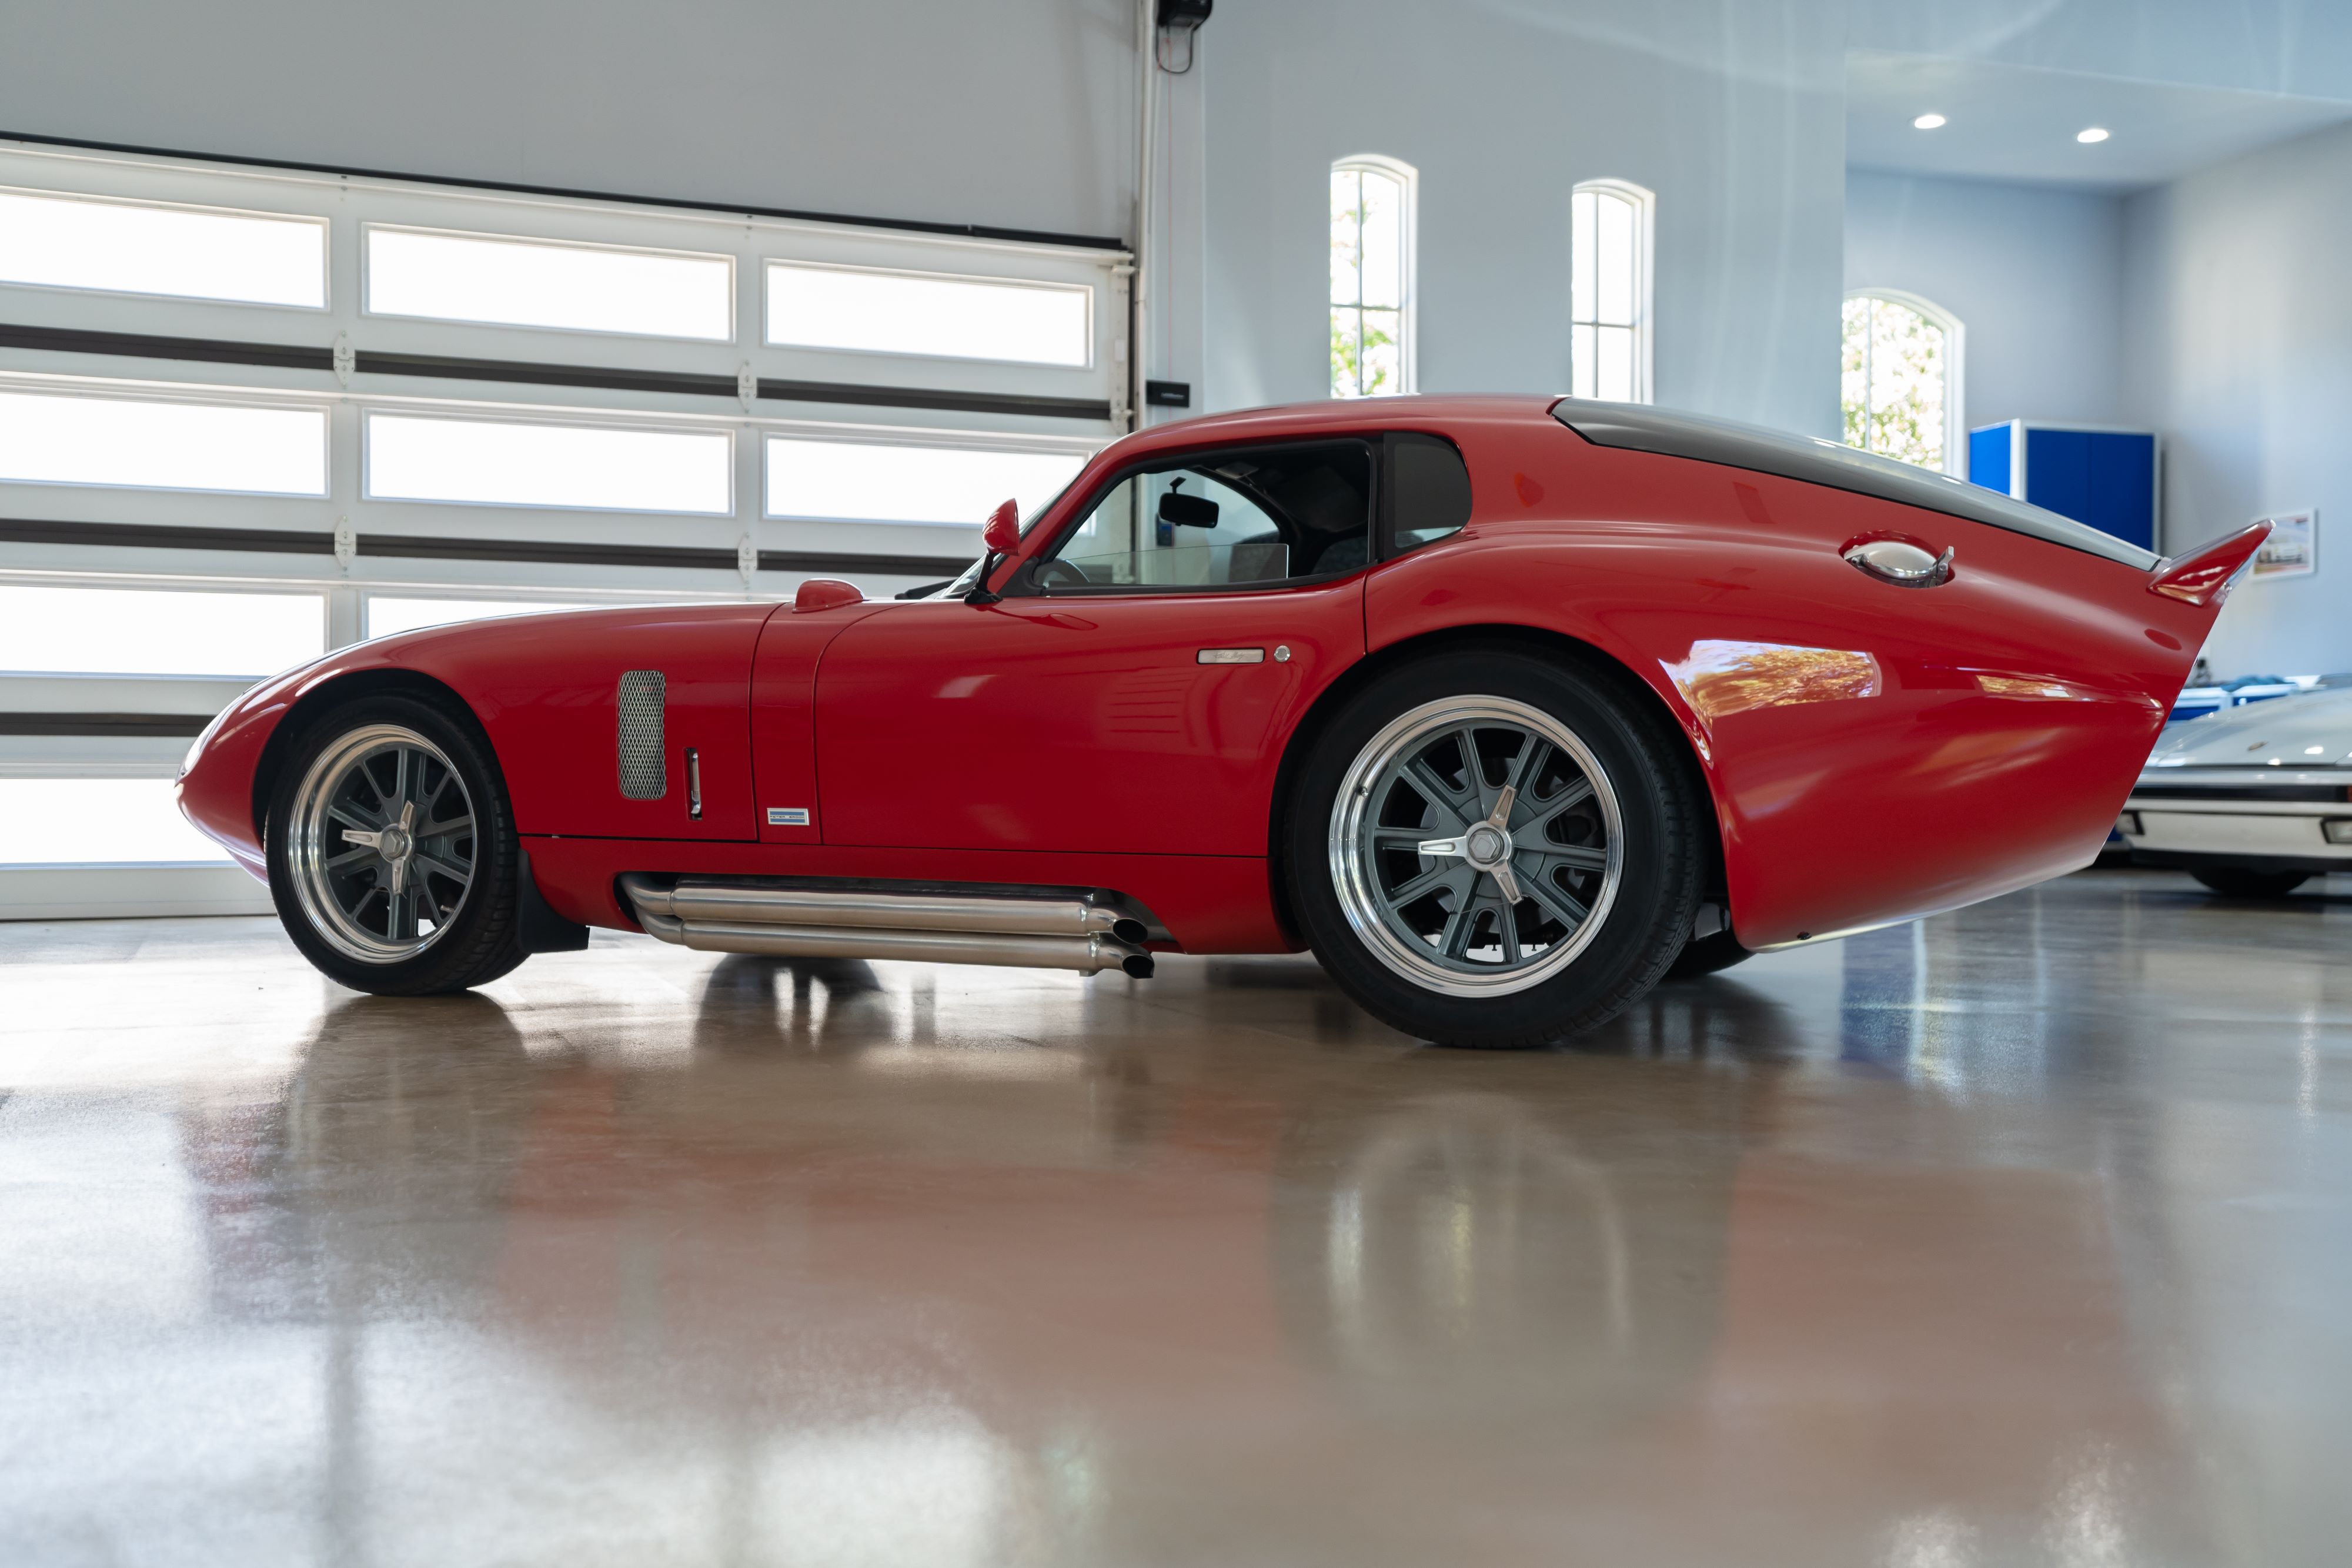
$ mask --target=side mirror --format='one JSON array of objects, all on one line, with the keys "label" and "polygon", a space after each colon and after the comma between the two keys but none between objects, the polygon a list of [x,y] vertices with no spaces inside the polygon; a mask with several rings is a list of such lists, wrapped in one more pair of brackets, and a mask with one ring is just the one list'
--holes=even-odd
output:
[{"label": "side mirror", "polygon": [[1217,527],[1220,512],[1219,503],[1205,497],[1171,490],[1161,497],[1158,506],[1158,521],[1169,525],[1208,528]]},{"label": "side mirror", "polygon": [[977,582],[963,597],[966,603],[983,607],[999,602],[1002,597],[989,590],[988,583],[1002,559],[1016,549],[1020,542],[1018,506],[1014,499],[1006,499],[992,513],[983,527],[984,555]]},{"label": "side mirror", "polygon": [[1019,514],[1016,500],[1007,499],[993,511],[986,521],[983,531],[983,542],[988,550],[998,555],[1009,554],[1018,548],[1020,541]]}]

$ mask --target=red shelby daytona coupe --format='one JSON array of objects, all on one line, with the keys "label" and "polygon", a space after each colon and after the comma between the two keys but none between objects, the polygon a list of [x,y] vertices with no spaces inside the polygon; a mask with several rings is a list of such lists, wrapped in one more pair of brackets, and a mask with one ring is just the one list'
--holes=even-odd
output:
[{"label": "red shelby daytona coupe", "polygon": [[1154,954],[1313,951],[1349,994],[1398,1029],[1449,1043],[1540,1044],[1606,1019],[1665,975],[1951,908],[2082,866],[2096,854],[2260,527],[2171,561],[1995,493],[1825,443],[1627,405],[1499,397],[1393,399],[1234,413],[1150,429],[1108,446],[1026,527],[1000,508],[981,559],[955,582],[881,602],[832,580],[804,582],[795,601],[556,612],[414,632],[349,647],[255,688],[197,740],[178,784],[184,812],[268,884],[293,941],[336,981],[388,994],[461,989],[612,926],[707,950],[1150,970]]}]

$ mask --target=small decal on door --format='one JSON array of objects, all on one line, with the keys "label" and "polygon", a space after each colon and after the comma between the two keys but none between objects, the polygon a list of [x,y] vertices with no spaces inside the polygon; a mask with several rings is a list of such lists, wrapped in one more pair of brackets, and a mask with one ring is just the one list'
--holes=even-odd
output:
[{"label": "small decal on door", "polygon": [[782,808],[771,807],[766,810],[766,823],[772,826],[808,826],[811,821],[810,811],[807,808]]}]

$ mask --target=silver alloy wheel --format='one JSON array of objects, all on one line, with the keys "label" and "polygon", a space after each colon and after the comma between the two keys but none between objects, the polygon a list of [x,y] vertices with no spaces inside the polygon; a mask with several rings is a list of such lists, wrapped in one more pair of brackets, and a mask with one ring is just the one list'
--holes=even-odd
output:
[{"label": "silver alloy wheel", "polygon": [[312,929],[338,951],[362,963],[387,965],[412,958],[445,935],[472,884],[477,857],[472,802],[452,763],[435,743],[402,726],[374,723],[341,736],[312,762],[292,799],[287,855],[296,894]]},{"label": "silver alloy wheel", "polygon": [[1617,795],[1598,758],[1575,734],[1542,709],[1506,697],[1465,695],[1428,703],[1399,716],[1368,742],[1347,770],[1332,814],[1328,846],[1334,884],[1345,916],[1369,950],[1392,970],[1423,988],[1459,997],[1507,995],[1541,983],[1571,964],[1603,925],[1622,876],[1622,837]]}]

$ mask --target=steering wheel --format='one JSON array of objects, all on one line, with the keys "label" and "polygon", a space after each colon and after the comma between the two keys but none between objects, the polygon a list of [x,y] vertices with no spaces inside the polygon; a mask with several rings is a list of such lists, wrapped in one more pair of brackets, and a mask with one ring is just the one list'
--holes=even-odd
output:
[{"label": "steering wheel", "polygon": [[1049,590],[1057,587],[1083,588],[1091,586],[1090,580],[1082,570],[1064,560],[1047,559],[1038,563],[1033,570],[1033,580],[1039,589]]}]

